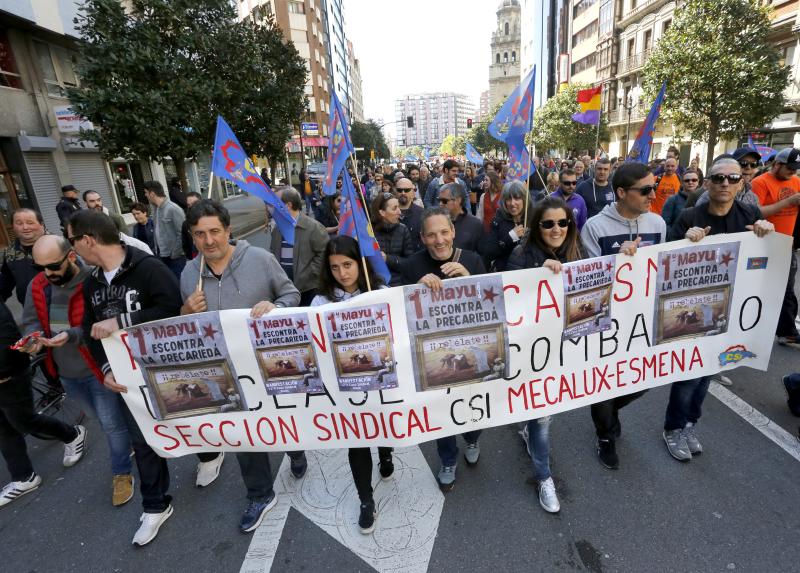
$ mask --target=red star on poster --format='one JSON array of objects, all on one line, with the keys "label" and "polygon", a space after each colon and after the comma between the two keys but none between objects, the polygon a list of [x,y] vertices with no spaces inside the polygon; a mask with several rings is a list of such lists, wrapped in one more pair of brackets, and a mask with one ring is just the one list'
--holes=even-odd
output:
[{"label": "red star on poster", "polygon": [[729,252],[727,252],[721,257],[720,264],[724,264],[727,266],[729,266],[731,262],[735,259],[734,258]]},{"label": "red star on poster", "polygon": [[207,337],[213,339],[215,335],[218,331],[214,329],[213,325],[212,324],[208,324],[202,327],[203,331],[203,338]]},{"label": "red star on poster", "polygon": [[607,263],[606,266],[606,272],[611,272],[613,268],[613,264],[611,263]]},{"label": "red star on poster", "polygon": [[296,322],[296,327],[298,330],[302,330],[305,329],[306,325],[306,324],[303,320],[299,320],[301,321]]},{"label": "red star on poster", "polygon": [[382,311],[380,311],[376,313],[376,320],[382,320],[385,316],[384,312]]},{"label": "red star on poster", "polygon": [[498,296],[498,293],[495,293],[493,288],[489,288],[491,289],[483,289],[483,300],[487,300],[493,303],[495,298]]}]

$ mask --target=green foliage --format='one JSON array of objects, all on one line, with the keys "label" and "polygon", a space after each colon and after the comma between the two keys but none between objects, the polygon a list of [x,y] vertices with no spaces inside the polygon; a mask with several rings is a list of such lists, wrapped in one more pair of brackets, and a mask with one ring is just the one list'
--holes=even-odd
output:
[{"label": "green foliage", "polygon": [[105,156],[160,160],[171,156],[182,167],[183,159],[209,154],[213,143],[217,114],[224,116],[249,154],[257,154],[274,160],[284,156],[286,142],[305,109],[306,99],[303,92],[306,78],[305,64],[293,44],[286,41],[273,20],[264,25],[236,21],[234,9],[228,0],[130,0],[127,12],[119,0],[87,0],[76,23],[82,37],[79,70],[81,86],[68,93],[76,110],[100,129],[83,133],[84,137],[98,142]]},{"label": "green foliage", "polygon": [[409,147],[400,147],[395,149],[394,157],[404,160],[408,156],[412,156],[418,158],[424,158],[424,150],[422,146],[411,146]]},{"label": "green foliage", "polygon": [[381,158],[389,159],[390,155],[390,151],[386,142],[382,131],[379,125],[373,120],[369,120],[365,123],[361,122],[353,122],[350,128],[351,139],[354,147],[363,147],[364,151],[356,151],[357,158],[363,160],[370,160],[370,150],[374,149],[376,159]]},{"label": "green foliage", "polygon": [[[571,118],[573,114],[580,112],[580,107],[577,102],[577,92],[582,89],[588,89],[591,85],[579,84],[568,84],[534,113],[534,124],[532,134],[528,136],[528,140],[532,139],[539,155],[552,150],[557,150],[563,152],[571,150],[593,150],[597,139],[597,126],[578,123]],[[609,137],[608,124],[607,118],[601,115],[600,132],[600,141],[607,141]]]},{"label": "green foliage", "polygon": [[720,138],[735,137],[747,129],[763,125],[781,113],[784,103],[784,91],[788,84],[789,67],[780,65],[780,55],[776,47],[769,42],[770,28],[770,9],[756,0],[688,0],[682,9],[676,10],[674,22],[656,45],[643,68],[645,99],[652,101],[665,79],[668,83],[661,116],[673,122],[679,132],[685,132],[695,141],[707,141],[709,145],[706,165],[708,169],[714,154],[714,147]]},{"label": "green foliage", "polygon": [[489,125],[496,115],[503,103],[498,103],[490,113],[479,122],[473,124],[473,128],[467,132],[465,140],[469,142],[481,153],[485,155],[492,151],[491,155],[498,156],[502,154],[507,154],[507,147],[505,143],[496,139],[489,134],[488,129]]},{"label": "green foliage", "polygon": [[464,155],[465,151],[465,136],[457,136],[450,134],[445,137],[440,146],[439,151],[440,154],[446,154],[452,156]]}]

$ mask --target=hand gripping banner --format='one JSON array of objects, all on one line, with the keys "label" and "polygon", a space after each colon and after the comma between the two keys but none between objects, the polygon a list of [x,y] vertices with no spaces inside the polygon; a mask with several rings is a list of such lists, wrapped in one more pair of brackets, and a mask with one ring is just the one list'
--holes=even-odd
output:
[{"label": "hand gripping banner", "polygon": [[699,243],[684,241],[641,248],[634,257],[622,255],[589,259],[566,265],[559,275],[542,268],[451,279],[436,293],[419,284],[366,293],[347,302],[311,308],[278,309],[258,319],[250,319],[248,309],[203,313],[138,325],[103,341],[117,381],[129,387],[124,397],[151,446],[163,455],[177,456],[204,451],[267,451],[372,446],[407,446],[455,434],[556,414],[622,395],[743,366],[766,371],[789,267],[790,238],[774,233],[760,240],[752,232],[708,237]]}]

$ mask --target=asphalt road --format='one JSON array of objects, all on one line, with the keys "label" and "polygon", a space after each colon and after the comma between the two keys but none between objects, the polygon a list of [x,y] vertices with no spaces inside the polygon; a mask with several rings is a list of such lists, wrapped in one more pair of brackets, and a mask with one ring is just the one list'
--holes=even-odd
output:
[{"label": "asphalt road", "polygon": [[[622,411],[623,434],[618,444],[622,468],[609,472],[596,460],[593,428],[587,408],[556,416],[551,425],[552,465],[562,507],[560,515],[546,514],[539,506],[529,463],[514,425],[486,430],[481,438],[482,456],[475,469],[460,463],[456,485],[437,506],[426,491],[439,467],[434,443],[423,444],[421,469],[398,471],[394,482],[387,482],[376,531],[371,539],[378,570],[463,572],[548,571],[630,572],[797,571],[800,557],[799,462],[714,396],[708,396],[698,431],[706,452],[685,465],[669,457],[660,434],[669,388],[651,391]],[[202,490],[194,488],[194,457],[169,460],[175,512],[154,542],[138,550],[130,544],[141,511],[139,495],[121,509],[110,506],[111,484],[107,448],[96,421],[89,420],[88,454],[75,468],[61,467],[62,445],[28,438],[30,454],[45,483],[33,493],[0,510],[1,570],[12,572],[211,572],[260,571],[291,572],[344,572],[377,570],[305,514],[292,507],[284,524],[278,525],[279,544],[268,555],[250,550],[254,536],[239,534],[237,524],[246,501],[237,463],[230,455],[217,482]],[[784,373],[800,370],[800,350],[775,345],[768,373],[740,368],[728,374],[735,384],[729,390],[793,436],[796,448],[800,420],[789,413],[780,379]],[[299,483],[279,469],[283,455],[271,454],[276,482],[288,483],[311,507],[337,486],[311,466],[307,477]],[[415,507],[441,507],[441,516],[434,510],[398,525],[391,498],[399,485],[407,488],[399,494],[400,514],[413,516]],[[434,526],[427,540],[432,549],[420,559],[413,524],[424,520]],[[336,524],[345,539],[359,539],[352,518],[339,517]],[[234,209],[248,214],[254,207],[248,201],[237,200]],[[263,247],[266,238],[261,230],[246,239]],[[4,467],[0,469],[0,482],[5,483],[9,477]],[[344,507],[345,514],[355,514],[354,502]],[[403,460],[415,453],[410,450],[400,453]]]}]

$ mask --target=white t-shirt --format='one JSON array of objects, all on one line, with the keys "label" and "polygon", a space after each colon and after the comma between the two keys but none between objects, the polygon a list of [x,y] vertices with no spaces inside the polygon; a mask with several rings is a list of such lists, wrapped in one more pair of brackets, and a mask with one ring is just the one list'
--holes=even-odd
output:
[{"label": "white t-shirt", "polygon": [[113,279],[116,275],[120,268],[118,265],[117,267],[116,267],[110,271],[103,271],[107,284],[109,284],[110,285]]}]

